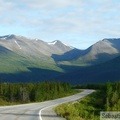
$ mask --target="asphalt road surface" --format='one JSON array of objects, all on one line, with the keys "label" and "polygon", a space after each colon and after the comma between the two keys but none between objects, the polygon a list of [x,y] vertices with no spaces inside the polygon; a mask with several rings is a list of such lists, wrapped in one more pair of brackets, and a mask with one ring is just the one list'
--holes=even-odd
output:
[{"label": "asphalt road surface", "polygon": [[11,106],[0,107],[0,120],[66,120],[63,118],[58,117],[52,109],[53,108],[56,106],[60,105],[60,104],[68,102],[77,100],[84,97],[93,92],[95,91],[93,90],[84,90],[83,92],[67,97],[54,100],[47,101],[38,103],[26,104]]}]

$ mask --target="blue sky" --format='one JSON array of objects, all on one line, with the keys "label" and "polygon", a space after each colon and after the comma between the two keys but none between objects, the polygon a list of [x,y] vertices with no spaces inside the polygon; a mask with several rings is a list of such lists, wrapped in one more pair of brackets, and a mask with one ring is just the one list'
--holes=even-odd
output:
[{"label": "blue sky", "polygon": [[55,40],[60,40],[63,42],[80,49],[85,49],[96,42],[105,38],[120,38],[120,1],[118,0],[0,0],[0,36],[9,34],[13,34],[20,35],[31,38],[37,38],[42,40],[48,42]]}]

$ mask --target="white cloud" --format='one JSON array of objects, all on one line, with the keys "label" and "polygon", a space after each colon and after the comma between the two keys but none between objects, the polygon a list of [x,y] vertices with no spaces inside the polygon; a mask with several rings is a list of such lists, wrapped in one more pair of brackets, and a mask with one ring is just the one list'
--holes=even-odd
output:
[{"label": "white cloud", "polygon": [[0,10],[0,14],[4,14],[2,13],[7,14],[7,12],[11,10],[13,8],[14,4],[10,2],[6,2],[2,0],[0,2],[0,7],[1,5]]},{"label": "white cloud", "polygon": [[42,9],[40,8],[46,9],[44,8],[51,10],[49,9],[61,8],[70,6],[74,6],[79,5],[77,6],[82,5],[83,5],[84,1],[85,0],[73,0],[75,1],[71,0],[30,0],[32,1],[26,0],[20,0],[23,2],[31,8],[36,9]]},{"label": "white cloud", "polygon": [[1,0],[0,3],[1,7],[0,8],[0,12],[1,16],[0,17],[1,21],[0,26],[5,27],[10,27],[14,27],[19,29],[19,25],[21,30],[24,29],[24,32],[26,28],[26,35],[28,31],[36,32],[32,34],[34,35],[42,33],[42,35],[48,39],[52,39],[52,37],[60,39],[68,39],[70,40],[75,37],[77,39],[82,38],[87,39],[88,35],[91,39],[95,37],[97,39],[98,37],[115,36],[119,36],[119,28],[120,14],[119,12],[120,4],[119,0],[86,0],[88,1],[82,0],[31,0]]}]

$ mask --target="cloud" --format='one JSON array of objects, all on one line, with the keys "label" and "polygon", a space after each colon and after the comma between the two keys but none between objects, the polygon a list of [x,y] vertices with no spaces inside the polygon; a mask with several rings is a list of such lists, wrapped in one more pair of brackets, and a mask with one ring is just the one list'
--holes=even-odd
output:
[{"label": "cloud", "polygon": [[92,39],[100,37],[113,36],[119,36],[119,25],[120,17],[119,12],[120,4],[119,0],[86,0],[88,1],[82,0],[31,0],[1,0],[0,3],[1,7],[0,8],[0,15],[1,13],[0,20],[1,18],[0,26],[1,26],[7,29],[9,26],[9,29],[14,27],[15,28],[25,32],[26,30],[26,34],[32,33],[34,37],[37,34],[39,34],[39,37],[43,35],[45,39],[52,39],[52,37],[62,39],[68,39],[71,41],[74,37],[77,41],[79,38],[88,39],[88,35]]},{"label": "cloud", "polygon": [[26,0],[20,0],[23,2],[31,8],[34,9],[42,9],[40,8],[45,9],[47,9],[52,10],[58,8],[56,9],[61,8],[72,6],[75,6],[79,4],[79,5],[83,5],[84,1],[85,0],[73,0],[75,1],[69,0],[48,0],[50,1],[46,0],[30,0],[32,1]]},{"label": "cloud", "polygon": [[2,0],[0,2],[1,7],[0,8],[0,14],[4,14],[2,13],[7,14],[7,12],[11,10],[13,7],[14,6],[13,3],[9,2],[6,2]]}]

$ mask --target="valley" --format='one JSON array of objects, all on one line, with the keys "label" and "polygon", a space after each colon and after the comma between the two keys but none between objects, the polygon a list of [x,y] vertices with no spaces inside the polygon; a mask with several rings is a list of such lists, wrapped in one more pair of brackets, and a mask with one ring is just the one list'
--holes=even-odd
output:
[{"label": "valley", "polygon": [[0,77],[2,81],[7,82],[28,82],[32,81],[35,82],[39,82],[47,80],[50,81],[54,80],[57,81],[68,82],[72,84],[91,83],[96,83],[119,80],[120,76],[119,73],[120,69],[119,65],[120,59],[120,40],[119,38],[112,39],[114,38],[105,39],[101,40],[87,48],[88,49],[82,50],[78,49],[63,43],[61,41],[57,40],[48,43],[38,39],[32,39],[22,36],[12,35],[14,34],[10,35],[0,36]]}]

